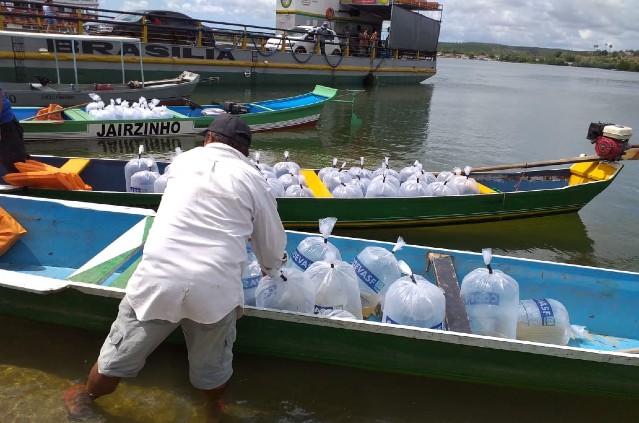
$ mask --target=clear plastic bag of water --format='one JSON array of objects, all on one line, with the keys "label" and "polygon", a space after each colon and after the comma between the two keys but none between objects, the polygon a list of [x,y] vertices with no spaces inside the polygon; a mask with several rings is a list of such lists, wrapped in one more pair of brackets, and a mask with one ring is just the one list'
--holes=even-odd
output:
[{"label": "clear plastic bag of water", "polygon": [[285,189],[281,182],[278,179],[274,178],[267,178],[266,181],[267,183],[270,187],[271,193],[272,193],[274,197],[284,197],[285,195]]},{"label": "clear plastic bag of water", "polygon": [[455,168],[455,175],[450,178],[448,182],[455,185],[461,195],[471,195],[480,193],[478,184],[475,179],[471,178],[470,179],[471,167],[466,165],[463,175],[460,168]]},{"label": "clear plastic bag of water", "polygon": [[374,178],[381,175],[392,176],[399,181],[400,176],[398,172],[390,168],[389,161],[389,157],[385,157],[383,162],[382,163],[379,168],[375,169],[372,173],[371,179],[375,179]]},{"label": "clear plastic bag of water", "polygon": [[482,251],[486,267],[473,270],[463,278],[460,291],[465,304],[472,332],[475,334],[512,339],[516,339],[519,301],[519,286],[516,280],[499,270],[493,270],[491,266],[492,250],[487,248]]},{"label": "clear plastic bag of water", "polygon": [[255,293],[260,281],[262,278],[261,268],[254,253],[250,252],[248,255],[248,260],[241,276],[244,295],[244,305],[255,306],[256,304]]},{"label": "clear plastic bag of water", "polygon": [[301,184],[290,185],[288,188],[287,186],[285,193],[285,197],[309,198],[315,197],[310,189]]},{"label": "clear plastic bag of water", "polygon": [[261,279],[255,291],[256,306],[258,307],[312,314],[314,309],[315,299],[315,291],[313,285],[303,271],[291,267],[280,269],[280,274],[274,277],[266,276]]},{"label": "clear plastic bag of water", "polygon": [[422,276],[413,274],[407,264],[400,260],[399,264],[405,276],[403,276],[391,284],[384,298],[383,316],[382,323],[406,325],[434,329],[444,329],[444,324],[446,304],[443,290]]},{"label": "clear plastic bag of water", "polygon": [[517,339],[522,340],[560,345],[567,345],[573,334],[568,311],[562,303],[552,298],[540,298],[538,299],[526,299],[520,300],[518,308],[517,331]]},{"label": "clear plastic bag of water", "polygon": [[397,197],[399,185],[399,181],[396,179],[388,179],[382,175],[381,177],[377,177],[373,178],[369,184],[364,198]]},{"label": "clear plastic bag of water", "polygon": [[400,278],[401,274],[398,261],[395,256],[395,252],[401,249],[405,244],[403,238],[399,237],[394,247],[390,250],[382,247],[372,246],[365,247],[356,257],[353,261],[352,265],[358,278],[358,283],[364,318],[381,319],[382,315],[382,298],[385,294],[390,284]]},{"label": "clear plastic bag of water", "polygon": [[365,179],[372,179],[372,172],[369,170],[364,168],[364,157],[360,157],[360,166],[354,166],[348,169],[348,173],[354,178]]},{"label": "clear plastic bag of water", "polygon": [[319,224],[321,236],[313,236],[303,239],[296,248],[295,252],[291,255],[290,260],[291,264],[302,271],[306,270],[310,265],[317,261],[324,260],[329,251],[334,252],[336,259],[341,259],[341,255],[339,251],[328,239],[333,229],[337,219],[333,217],[319,219]]},{"label": "clear plastic bag of water", "polygon": [[409,179],[401,184],[397,195],[401,197],[410,197],[429,196],[433,196],[433,192],[431,188],[427,182],[423,181],[418,178],[413,179]]},{"label": "clear plastic bag of water", "polygon": [[157,171],[144,170],[134,173],[131,178],[131,182],[130,191],[140,193],[155,193],[155,184],[156,180],[161,176]]},{"label": "clear plastic bag of water", "polygon": [[286,173],[284,173],[277,178],[282,184],[285,189],[285,190],[294,185],[299,185],[300,183],[300,179],[298,174]]},{"label": "clear plastic bag of water", "polygon": [[335,258],[333,253],[329,251],[325,260],[317,261],[307,268],[305,273],[316,288],[316,293],[314,313],[317,314],[332,310],[346,310],[358,319],[362,319],[362,306],[361,302],[357,276],[351,264]]},{"label": "clear plastic bag of water", "polygon": [[460,195],[459,191],[455,184],[448,181],[437,181],[430,184],[429,185],[433,193],[433,196],[445,196]]},{"label": "clear plastic bag of water", "polygon": [[364,194],[361,187],[356,181],[351,181],[347,183],[342,183],[334,188],[331,192],[335,198],[363,198]]},{"label": "clear plastic bag of water", "polygon": [[164,173],[158,177],[155,181],[153,187],[153,192],[158,193],[164,193],[165,190],[167,185],[168,179],[168,173]]},{"label": "clear plastic bag of water", "polygon": [[134,174],[138,172],[147,170],[148,171],[155,172],[159,174],[159,170],[156,162],[153,157],[141,157],[144,152],[144,146],[140,144],[139,149],[138,156],[128,161],[125,165],[124,171],[126,191],[131,193],[131,179]]},{"label": "clear plastic bag of water", "polygon": [[299,174],[300,167],[297,163],[289,161],[289,151],[284,151],[285,160],[275,164],[272,169],[275,173],[278,178],[284,174],[289,173],[295,175]]}]

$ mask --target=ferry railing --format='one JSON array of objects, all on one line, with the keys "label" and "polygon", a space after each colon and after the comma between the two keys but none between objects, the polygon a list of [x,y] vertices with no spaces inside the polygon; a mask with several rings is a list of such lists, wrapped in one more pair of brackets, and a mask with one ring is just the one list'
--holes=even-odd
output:
[{"label": "ferry railing", "polygon": [[[253,26],[225,22],[191,19],[197,26],[190,37],[174,35],[188,32],[184,27],[169,25],[159,25],[151,23],[152,15],[133,12],[125,12],[126,14],[142,16],[141,23],[118,22],[122,29],[122,35],[138,37],[144,43],[155,40],[162,42],[198,46],[213,46],[218,43],[242,50],[256,49],[265,54],[270,53],[265,50],[265,45],[268,38],[281,37],[280,52],[288,52],[286,40],[294,32],[271,27]],[[81,34],[86,33],[84,24],[90,22],[106,25],[112,25],[114,16],[124,13],[122,11],[98,8],[94,9],[65,5],[56,5],[56,32]],[[0,29],[17,29],[38,32],[44,32],[46,28],[41,2],[20,1],[21,7],[14,7],[15,2],[0,1]],[[424,60],[433,55],[412,51],[391,50],[381,45],[363,52],[364,56],[399,59]],[[341,55],[345,57],[356,55],[362,56],[357,38],[346,35],[339,35]],[[418,3],[431,10],[441,8],[440,3],[415,0],[407,0],[403,2]],[[313,54],[319,54],[319,46],[317,42],[313,50]],[[209,40],[204,33],[210,34],[215,39]],[[106,32],[100,35],[109,35]],[[279,36],[274,34],[281,32]]]}]

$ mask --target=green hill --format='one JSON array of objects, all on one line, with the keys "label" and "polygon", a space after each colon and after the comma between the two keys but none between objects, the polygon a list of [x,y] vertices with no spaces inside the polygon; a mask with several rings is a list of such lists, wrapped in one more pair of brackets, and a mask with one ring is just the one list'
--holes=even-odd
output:
[{"label": "green hill", "polygon": [[536,63],[552,65],[588,67],[639,72],[639,51],[609,51],[605,49],[594,49],[590,51],[578,51],[550,48],[514,46],[487,43],[467,42],[459,43],[439,42],[438,53],[443,56],[477,58],[483,58],[508,62],[529,63]]}]

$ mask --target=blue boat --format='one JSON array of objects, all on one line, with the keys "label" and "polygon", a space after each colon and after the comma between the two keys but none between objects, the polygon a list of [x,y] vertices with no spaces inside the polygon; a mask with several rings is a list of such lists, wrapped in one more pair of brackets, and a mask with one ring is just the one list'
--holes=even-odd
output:
[{"label": "blue boat", "polygon": [[[455,295],[464,276],[485,264],[480,253],[407,245],[396,253],[397,258],[405,261],[413,271],[444,287],[447,297],[446,330],[421,328],[370,321],[329,317],[246,306],[244,317],[238,321],[237,351],[426,377],[531,388],[639,398],[639,318],[636,311],[639,300],[639,273],[501,256],[493,256],[492,267],[506,273],[519,282],[520,298],[552,298],[561,302],[569,312],[570,324],[583,329],[565,345],[470,334],[465,316],[454,314]],[[106,333],[117,312],[118,301],[123,297],[128,278],[135,268],[154,212],[140,209],[0,194],[0,204],[26,231],[0,259],[0,313]],[[339,249],[344,260],[350,261],[367,246],[378,246],[391,250],[395,244],[332,235],[330,241]],[[315,234],[288,231],[288,249],[290,255],[302,239]]]}]

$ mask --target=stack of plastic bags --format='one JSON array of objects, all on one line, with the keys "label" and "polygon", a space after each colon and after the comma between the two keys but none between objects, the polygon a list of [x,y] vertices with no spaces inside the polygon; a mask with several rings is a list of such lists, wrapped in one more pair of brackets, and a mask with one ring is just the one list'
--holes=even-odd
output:
[{"label": "stack of plastic bags", "polygon": [[97,94],[91,92],[90,96],[93,101],[84,108],[86,112],[98,120],[130,120],[153,119],[169,119],[173,118],[173,114],[168,110],[166,106],[158,106],[160,99],[152,99],[149,103],[145,97],[140,97],[138,102],[131,104],[127,101],[119,98],[110,100],[109,104],[106,105]]},{"label": "stack of plastic bags", "polygon": [[150,157],[142,157],[144,150],[144,146],[140,144],[139,149],[138,156],[132,159],[127,162],[124,169],[126,190],[128,192],[153,193],[155,181],[160,176],[157,164],[154,158]]}]

